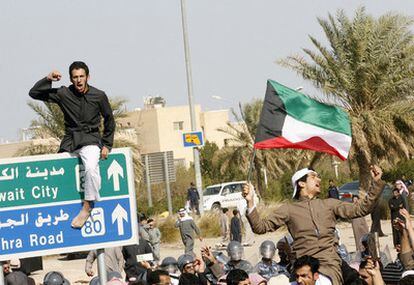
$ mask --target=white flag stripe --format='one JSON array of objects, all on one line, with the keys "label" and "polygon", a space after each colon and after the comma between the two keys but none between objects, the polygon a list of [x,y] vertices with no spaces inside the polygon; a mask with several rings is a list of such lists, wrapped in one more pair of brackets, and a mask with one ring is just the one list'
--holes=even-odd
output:
[{"label": "white flag stripe", "polygon": [[282,130],[282,136],[287,140],[293,143],[304,141],[312,137],[319,137],[325,141],[328,144],[337,150],[343,157],[347,158],[351,145],[352,141],[351,137],[342,133],[336,132],[312,125],[298,120],[288,115],[286,115],[284,123]]}]

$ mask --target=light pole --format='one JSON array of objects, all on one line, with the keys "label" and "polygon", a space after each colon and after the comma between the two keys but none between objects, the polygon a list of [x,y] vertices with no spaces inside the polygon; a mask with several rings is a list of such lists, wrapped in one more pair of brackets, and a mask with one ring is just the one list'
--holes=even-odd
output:
[{"label": "light pole", "polygon": [[[186,14],[186,0],[180,0],[181,8],[181,14],[183,34],[185,57],[186,68],[187,84],[188,101],[190,110],[191,128],[192,131],[196,131],[195,110],[194,111],[193,96],[192,76],[191,67],[191,60],[188,39],[187,23]],[[198,150],[195,146],[193,149],[194,162],[196,185],[197,189],[200,196],[201,204],[200,208],[200,212],[203,213],[203,203],[202,180],[201,175],[199,154]]]}]

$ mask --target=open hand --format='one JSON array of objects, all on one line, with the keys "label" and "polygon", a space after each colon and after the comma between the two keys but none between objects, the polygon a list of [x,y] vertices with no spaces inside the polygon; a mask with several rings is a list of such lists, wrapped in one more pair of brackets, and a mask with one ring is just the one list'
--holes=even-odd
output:
[{"label": "open hand", "polygon": [[201,248],[201,253],[202,257],[208,260],[212,263],[214,263],[216,259],[215,258],[211,251],[211,247],[207,246]]}]

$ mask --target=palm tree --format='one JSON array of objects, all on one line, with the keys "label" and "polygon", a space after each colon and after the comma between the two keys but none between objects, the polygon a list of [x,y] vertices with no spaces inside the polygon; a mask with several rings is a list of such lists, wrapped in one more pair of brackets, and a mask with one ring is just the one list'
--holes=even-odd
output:
[{"label": "palm tree", "polygon": [[[246,175],[248,172],[254,148],[254,143],[256,131],[260,116],[263,104],[263,100],[253,100],[252,102],[239,106],[240,114],[238,114],[233,110],[233,116],[237,119],[237,124],[228,122],[226,128],[219,128],[218,130],[227,134],[231,137],[227,141],[229,146],[222,148],[217,154],[215,163],[220,165],[220,169],[223,174],[234,169],[241,169]],[[260,193],[263,189],[262,184],[263,179],[262,172],[265,168],[270,178],[277,178],[287,171],[291,171],[296,169],[310,161],[310,152],[304,150],[288,149],[279,149],[277,150],[257,150],[253,163],[253,170],[252,181],[253,179]]]},{"label": "palm tree", "polygon": [[364,8],[359,8],[356,12],[353,19],[349,19],[342,10],[337,11],[336,17],[329,14],[327,19],[317,18],[325,34],[329,46],[324,45],[314,37],[309,37],[316,51],[308,49],[303,49],[309,60],[300,55],[294,55],[280,61],[279,63],[295,71],[305,79],[310,81],[326,95],[328,99],[337,103],[342,101],[349,113],[352,126],[353,142],[349,158],[353,163],[357,164],[362,188],[366,190],[370,182],[369,164],[387,161],[393,163],[402,157],[407,159],[413,150],[414,124],[412,117],[414,110],[412,97],[414,68],[414,55],[413,34],[411,30],[412,19],[398,14],[389,13],[377,18],[367,15]]}]

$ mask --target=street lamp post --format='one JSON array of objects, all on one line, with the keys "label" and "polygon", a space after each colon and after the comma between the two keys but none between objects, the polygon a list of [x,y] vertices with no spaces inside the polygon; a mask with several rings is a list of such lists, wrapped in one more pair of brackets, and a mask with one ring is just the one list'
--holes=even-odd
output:
[{"label": "street lamp post", "polygon": [[[181,14],[183,34],[185,57],[186,68],[187,84],[188,101],[190,110],[191,128],[192,131],[196,131],[196,126],[194,105],[193,100],[193,93],[192,78],[190,53],[188,39],[187,23],[186,16],[186,0],[181,0]],[[195,146],[193,149],[194,162],[196,185],[197,189],[200,196],[201,204],[200,208],[200,212],[203,213],[203,201],[202,182],[200,166],[199,151]]]}]

